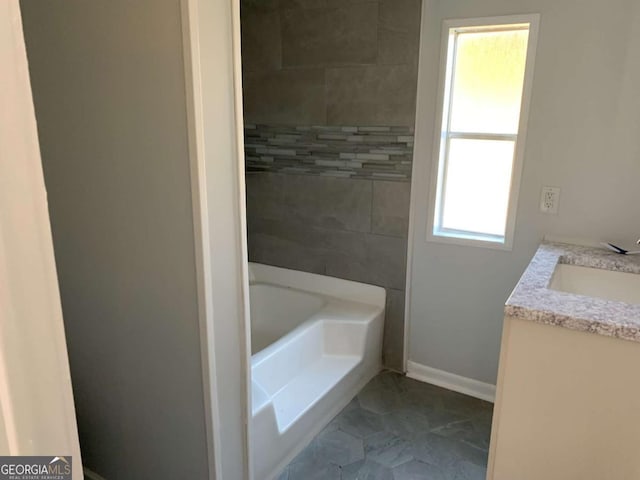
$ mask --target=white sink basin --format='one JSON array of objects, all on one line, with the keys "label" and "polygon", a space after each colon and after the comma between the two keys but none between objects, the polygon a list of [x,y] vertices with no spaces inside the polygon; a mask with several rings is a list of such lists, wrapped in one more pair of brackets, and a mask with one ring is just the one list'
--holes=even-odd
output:
[{"label": "white sink basin", "polygon": [[576,294],[635,304],[640,304],[640,274],[634,274],[586,267],[562,264],[558,264],[550,283],[549,288],[559,291]]}]

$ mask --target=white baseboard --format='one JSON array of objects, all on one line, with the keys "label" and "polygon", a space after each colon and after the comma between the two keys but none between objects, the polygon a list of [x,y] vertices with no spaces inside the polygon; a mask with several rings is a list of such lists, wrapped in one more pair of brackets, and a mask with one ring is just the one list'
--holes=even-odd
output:
[{"label": "white baseboard", "polygon": [[84,476],[85,480],[105,480],[103,477],[85,467],[84,466],[83,472],[84,470]]},{"label": "white baseboard", "polygon": [[408,360],[407,365],[407,376],[416,380],[428,383],[461,393],[493,403],[495,400],[496,387],[493,385],[423,365]]}]

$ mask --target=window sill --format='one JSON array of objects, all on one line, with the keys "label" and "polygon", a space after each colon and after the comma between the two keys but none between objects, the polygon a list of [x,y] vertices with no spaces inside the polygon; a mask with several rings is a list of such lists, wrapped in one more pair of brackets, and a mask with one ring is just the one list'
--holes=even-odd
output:
[{"label": "window sill", "polygon": [[429,229],[426,240],[429,242],[444,244],[475,247],[506,251],[512,251],[512,243],[510,239],[503,237],[469,233],[459,232],[435,231]]}]

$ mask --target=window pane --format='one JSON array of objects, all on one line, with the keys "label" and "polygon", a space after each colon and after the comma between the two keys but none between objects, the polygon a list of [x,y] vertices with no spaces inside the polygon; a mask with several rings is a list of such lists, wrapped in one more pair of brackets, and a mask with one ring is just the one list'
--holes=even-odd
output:
[{"label": "window pane", "polygon": [[458,132],[499,133],[516,134],[518,130],[520,108],[525,69],[528,34],[528,30],[513,30],[493,32],[460,32],[457,36],[451,110],[451,131]]},{"label": "window pane", "polygon": [[515,142],[509,141],[458,139],[450,139],[448,161],[444,189],[444,200],[442,220],[442,228],[504,236],[508,206]]}]

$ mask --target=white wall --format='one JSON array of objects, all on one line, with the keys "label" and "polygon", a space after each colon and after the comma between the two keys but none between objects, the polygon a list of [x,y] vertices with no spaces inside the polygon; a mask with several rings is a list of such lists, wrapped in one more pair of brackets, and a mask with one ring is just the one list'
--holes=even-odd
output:
[{"label": "white wall", "polygon": [[83,456],[89,468],[108,479],[142,479],[209,478],[205,401],[201,361],[199,324],[180,1],[174,0],[87,2],[83,0],[50,1],[24,0],[22,4],[28,53],[52,225]]},{"label": "white wall", "polygon": [[[495,383],[504,303],[545,234],[577,239],[634,242],[640,235],[640,96],[637,91],[640,80],[640,8],[635,0],[484,0],[425,0],[423,10],[416,145],[412,191],[412,219],[411,290],[409,322],[409,360],[417,363],[488,383]],[[431,161],[442,19],[516,14],[541,13],[541,19],[527,140],[513,251],[509,252],[426,242],[426,217]],[[543,184],[562,187],[559,215],[548,216],[538,212],[540,190]]]}]

